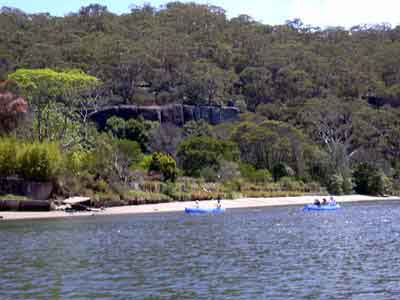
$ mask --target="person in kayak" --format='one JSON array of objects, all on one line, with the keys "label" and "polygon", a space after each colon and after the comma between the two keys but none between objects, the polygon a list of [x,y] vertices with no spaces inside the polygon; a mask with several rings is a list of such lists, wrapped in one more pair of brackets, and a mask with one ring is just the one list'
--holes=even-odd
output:
[{"label": "person in kayak", "polygon": [[318,198],[314,200],[314,205],[320,206],[321,204],[320,200]]},{"label": "person in kayak", "polygon": [[199,206],[199,202],[197,199],[195,202],[195,207],[198,208],[199,208],[200,204]]},{"label": "person in kayak", "polygon": [[336,205],[336,201],[334,199],[332,195],[329,200],[329,205]]},{"label": "person in kayak", "polygon": [[322,205],[327,205],[328,203],[327,199],[325,198],[323,198]]},{"label": "person in kayak", "polygon": [[221,200],[219,199],[217,199],[217,209],[221,209],[222,205],[221,207]]}]

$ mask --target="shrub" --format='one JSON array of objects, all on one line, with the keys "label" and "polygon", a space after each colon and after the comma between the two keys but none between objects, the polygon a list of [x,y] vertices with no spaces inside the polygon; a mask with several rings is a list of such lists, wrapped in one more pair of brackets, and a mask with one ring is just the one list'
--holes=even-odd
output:
[{"label": "shrub", "polygon": [[358,165],[354,171],[353,175],[355,182],[355,191],[360,194],[379,195],[383,195],[391,192],[391,182],[389,178],[383,173],[383,171],[376,167],[366,163]]},{"label": "shrub", "polygon": [[331,178],[328,185],[328,189],[329,193],[336,195],[342,195],[344,191],[343,190],[344,180],[342,175],[338,174],[334,174]]},{"label": "shrub", "polygon": [[216,168],[210,167],[205,167],[204,169],[203,167],[199,173],[200,177],[204,179],[207,182],[213,182],[217,181],[218,177],[218,175],[215,169]]},{"label": "shrub", "polygon": [[114,139],[106,134],[102,134],[97,139],[95,147],[91,152],[87,154],[85,161],[86,166],[85,167],[87,171],[91,174],[111,180],[115,179],[126,184],[127,184],[132,174],[131,170],[133,166],[138,164],[142,159],[143,154],[142,154],[140,146],[137,142],[124,139]]},{"label": "shrub", "polygon": [[239,177],[240,175],[239,167],[237,163],[223,160],[220,164],[220,168],[218,172],[218,180],[225,182],[232,180]]},{"label": "shrub", "polygon": [[129,191],[123,195],[123,197],[127,202],[130,205],[138,205],[145,204],[160,203],[171,202],[172,200],[170,197],[164,194],[158,193],[153,193],[138,191]]},{"label": "shrub", "polygon": [[152,161],[152,155],[145,155],[140,162],[139,165],[138,164],[140,170],[147,172],[149,171],[150,165]]},{"label": "shrub", "polygon": [[77,150],[69,153],[66,155],[65,164],[66,170],[73,174],[79,175],[84,168],[86,159],[87,159],[88,153],[85,151],[81,150]]},{"label": "shrub", "polygon": [[279,183],[283,191],[303,191],[305,188],[305,186],[303,182],[294,180],[293,178],[289,177],[284,177],[280,179]]},{"label": "shrub", "polygon": [[176,193],[176,185],[174,183],[170,182],[162,184],[160,189],[161,193],[166,195],[172,198],[173,198]]},{"label": "shrub", "polygon": [[202,136],[200,137],[192,137],[181,143],[179,147],[178,154],[179,161],[181,166],[185,172],[186,175],[199,177],[201,169],[209,167],[214,168],[218,171],[221,160],[232,161],[238,160],[239,154],[237,147],[234,143],[215,139],[208,137]]},{"label": "shrub", "polygon": [[142,151],[146,151],[147,149],[146,145],[149,141],[150,130],[155,126],[151,122],[140,119],[132,119],[126,120],[114,116],[108,119],[106,125],[105,130],[112,134],[115,137],[119,139],[127,139],[132,141],[136,141],[140,146]]},{"label": "shrub", "polygon": [[240,172],[242,176],[250,182],[263,184],[272,181],[272,176],[269,170],[264,169],[260,169],[258,170],[253,166],[249,164],[241,164],[240,168]]},{"label": "shrub", "polygon": [[0,176],[5,176],[15,175],[17,170],[17,148],[16,143],[14,140],[10,139],[3,139],[5,140],[0,140]]},{"label": "shrub", "polygon": [[136,142],[128,140],[117,140],[115,141],[114,142],[114,146],[115,156],[116,160],[121,167],[123,166],[126,168],[128,168],[134,164],[135,164],[139,163],[142,159],[143,155],[139,144]]},{"label": "shrub", "polygon": [[273,168],[272,173],[273,171],[273,176],[275,181],[279,181],[281,178],[286,177],[290,177],[295,175],[295,173],[293,169],[291,167],[284,163],[277,163]]},{"label": "shrub", "polygon": [[23,178],[27,180],[40,181],[50,181],[55,179],[62,169],[62,158],[60,150],[57,144],[51,143],[34,143],[25,145],[19,158],[19,173]]},{"label": "shrub", "polygon": [[164,182],[165,181],[170,181],[174,182],[176,180],[177,174],[177,169],[176,162],[170,155],[161,153],[155,153],[152,155],[152,159],[149,166],[149,171],[152,172],[157,172],[162,174]]},{"label": "shrub", "polygon": [[342,186],[344,195],[345,194],[349,194],[353,193],[354,185],[353,178],[350,176],[344,176],[343,179],[343,184]]},{"label": "shrub", "polygon": [[210,125],[206,122],[203,120],[199,120],[201,121],[190,121],[185,124],[183,128],[185,136],[190,137],[212,136],[212,130],[211,125]]},{"label": "shrub", "polygon": [[370,192],[375,195],[381,195],[390,194],[392,191],[392,183],[391,179],[384,174],[383,171],[379,170],[378,172],[373,174],[370,179]]}]

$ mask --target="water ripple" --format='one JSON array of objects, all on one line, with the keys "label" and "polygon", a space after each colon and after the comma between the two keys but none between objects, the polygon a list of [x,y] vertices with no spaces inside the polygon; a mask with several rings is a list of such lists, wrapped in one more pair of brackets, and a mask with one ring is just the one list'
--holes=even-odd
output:
[{"label": "water ripple", "polygon": [[0,223],[0,300],[39,299],[141,299],[146,300],[219,299],[280,299],[284,300],[319,299],[385,300],[400,299],[400,261],[398,251],[400,247],[400,203],[382,204],[363,204],[345,205],[343,210],[333,213],[303,212],[299,207],[258,209],[229,211],[224,215],[213,217],[192,217],[179,213],[157,215],[93,218],[74,220],[7,222]]}]

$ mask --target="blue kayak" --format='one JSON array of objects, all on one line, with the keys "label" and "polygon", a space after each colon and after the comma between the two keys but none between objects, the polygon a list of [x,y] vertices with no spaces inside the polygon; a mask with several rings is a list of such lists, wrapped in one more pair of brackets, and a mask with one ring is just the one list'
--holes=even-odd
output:
[{"label": "blue kayak", "polygon": [[338,204],[336,204],[320,205],[311,204],[309,205],[304,206],[304,210],[307,211],[333,211],[339,209],[341,206]]},{"label": "blue kayak", "polygon": [[185,208],[185,213],[190,214],[220,214],[225,212],[225,208]]}]

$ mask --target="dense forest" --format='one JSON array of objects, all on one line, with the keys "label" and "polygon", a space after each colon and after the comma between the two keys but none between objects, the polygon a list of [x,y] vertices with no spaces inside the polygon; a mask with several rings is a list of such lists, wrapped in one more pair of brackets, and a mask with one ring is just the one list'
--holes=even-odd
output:
[{"label": "dense forest", "polygon": [[[131,11],[121,15],[112,14],[105,6],[93,4],[60,18],[46,14],[27,14],[18,9],[3,7],[0,12],[0,80],[5,81],[0,87],[0,133],[3,137],[0,146],[0,173],[4,176],[15,175],[32,180],[54,180],[57,186],[55,195],[83,193],[120,201],[131,198],[139,199],[179,200],[239,194],[253,196],[279,193],[320,191],[320,186],[335,194],[356,192],[374,194],[395,193],[400,174],[400,27],[392,28],[389,24],[361,25],[347,29],[339,27],[320,28],[306,25],[297,19],[275,26],[258,23],[245,14],[229,19],[221,7],[173,2],[159,8],[148,5],[132,7]],[[240,121],[213,126],[202,121],[188,123],[181,127],[138,119],[109,118],[106,128],[98,129],[88,118],[89,113],[107,105],[132,104],[147,106],[176,104],[234,106],[241,110]],[[14,112],[10,103],[24,109]],[[47,167],[37,168],[38,161]],[[10,161],[15,161],[15,168],[10,166]]]}]

